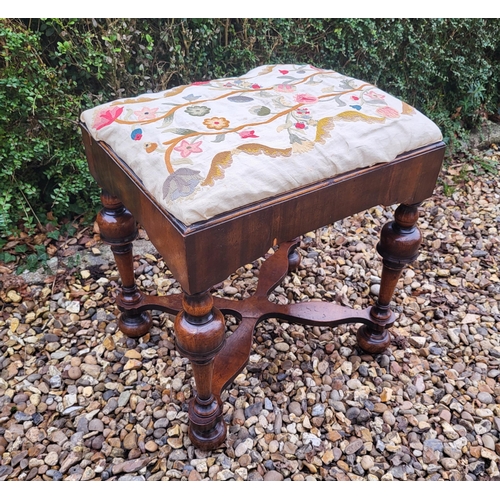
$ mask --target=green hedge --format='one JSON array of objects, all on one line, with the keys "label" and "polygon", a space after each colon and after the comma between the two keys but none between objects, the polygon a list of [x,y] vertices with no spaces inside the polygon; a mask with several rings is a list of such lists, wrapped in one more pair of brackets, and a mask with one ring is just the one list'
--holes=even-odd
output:
[{"label": "green hedge", "polygon": [[275,63],[309,63],[341,72],[372,82],[418,108],[436,121],[452,146],[469,129],[497,111],[500,101],[500,19],[2,19],[0,23],[0,205],[0,231],[5,234],[20,228],[30,230],[45,222],[49,212],[59,221],[80,214],[93,214],[97,206],[98,190],[87,172],[77,122],[81,110],[118,97],[135,95],[192,81],[242,74],[257,65]]}]

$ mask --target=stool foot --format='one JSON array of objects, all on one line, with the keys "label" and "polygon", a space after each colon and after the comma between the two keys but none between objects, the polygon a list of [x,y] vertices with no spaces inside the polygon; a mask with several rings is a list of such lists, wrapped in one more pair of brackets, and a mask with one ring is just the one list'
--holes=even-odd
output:
[{"label": "stool foot", "polygon": [[[195,396],[190,402],[189,409],[189,415],[190,423],[188,431],[189,438],[195,447],[202,450],[212,450],[220,447],[225,443],[227,434],[227,428],[222,416],[221,408],[216,399],[213,399],[213,403],[218,403],[212,416],[206,417],[200,416],[199,408],[196,408],[198,402]],[[204,409],[211,406],[209,403]]]},{"label": "stool foot", "polygon": [[363,324],[358,330],[356,334],[358,345],[362,350],[372,354],[377,354],[382,352],[388,348],[390,344],[390,336],[388,330],[383,330],[383,332],[378,332]]},{"label": "stool foot", "polygon": [[122,312],[119,318],[118,325],[120,330],[129,338],[139,338],[148,333],[152,324],[151,315],[147,312],[143,312],[139,315],[128,312]]},{"label": "stool foot", "polygon": [[194,445],[200,449],[209,450],[219,447],[226,440],[226,425],[222,418],[222,409],[218,395],[213,395],[214,359],[225,343],[225,325],[223,315],[213,304],[213,297],[207,292],[194,295],[184,294],[182,302],[183,310],[178,313],[174,325],[174,329],[176,336],[176,347],[180,354],[190,360],[193,370],[196,387],[196,393],[189,405],[189,436]]},{"label": "stool foot", "polygon": [[103,190],[101,196],[103,208],[99,213],[97,218],[102,240],[111,246],[122,282],[122,289],[117,298],[117,304],[122,312],[119,321],[119,327],[125,335],[134,338],[141,337],[149,331],[151,324],[151,315],[147,312],[126,311],[127,307],[133,307],[141,302],[143,296],[136,286],[133,267],[133,241],[137,235],[137,229],[135,220],[131,214],[124,206],[119,199]]}]

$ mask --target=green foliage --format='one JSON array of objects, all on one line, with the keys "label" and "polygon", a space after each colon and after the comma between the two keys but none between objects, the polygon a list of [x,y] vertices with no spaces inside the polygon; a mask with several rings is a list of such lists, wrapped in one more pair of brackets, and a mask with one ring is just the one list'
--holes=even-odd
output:
[{"label": "green foliage", "polygon": [[2,187],[0,194],[0,232],[6,232],[22,223],[25,229],[32,230],[41,223],[40,219],[49,209],[58,217],[80,213],[88,209],[98,190],[89,188],[93,183],[88,172],[82,151],[76,119],[80,108],[81,99],[75,91],[75,83],[44,61],[40,42],[41,34],[31,32],[20,24],[9,20],[0,20],[0,149],[0,183]]},{"label": "green foliage", "polygon": [[68,270],[69,269],[74,269],[78,267],[80,265],[81,261],[81,255],[78,253],[76,254],[68,257],[65,264]]},{"label": "green foliage", "polygon": [[[49,270],[47,263],[48,258],[49,258],[44,245],[35,245],[35,253],[31,253],[27,255],[24,263],[16,267],[16,274],[20,274],[27,270],[31,272],[35,271],[41,267],[43,267]],[[18,247],[16,247],[16,251],[18,251]]]},{"label": "green foliage", "polygon": [[497,113],[500,100],[500,19],[490,19],[261,19],[50,19],[0,19],[0,184],[0,232],[9,233],[17,228],[34,229],[50,211],[58,220],[96,211],[98,189],[88,172],[77,124],[80,111],[111,99],[141,94],[195,81],[241,74],[258,65],[278,63],[307,63],[336,70],[373,83],[411,104],[435,120],[452,146],[460,145],[468,130],[484,121],[488,114]]}]

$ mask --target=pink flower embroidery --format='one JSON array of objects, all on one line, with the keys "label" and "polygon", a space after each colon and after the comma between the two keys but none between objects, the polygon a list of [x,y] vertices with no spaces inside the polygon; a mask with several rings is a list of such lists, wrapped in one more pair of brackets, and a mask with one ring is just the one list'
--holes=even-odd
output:
[{"label": "pink flower embroidery", "polygon": [[304,107],[305,108],[300,108],[296,110],[296,113],[301,116],[306,117],[310,115],[310,113],[309,109]]},{"label": "pink flower embroidery", "polygon": [[306,104],[313,104],[317,102],[318,102],[318,98],[309,94],[297,94],[295,97],[295,101],[299,103]]},{"label": "pink flower embroidery", "polygon": [[190,85],[199,86],[206,85],[210,84],[210,81],[196,81],[198,82],[194,82]]},{"label": "pink flower embroidery", "polygon": [[295,125],[296,128],[299,129],[305,129],[306,127],[305,123],[301,122],[297,122]]},{"label": "pink flower embroidery", "polygon": [[179,146],[178,146],[174,148],[175,151],[179,151],[182,158],[187,158],[190,154],[195,153],[199,153],[203,152],[201,148],[199,147],[202,143],[202,141],[194,142],[195,143],[190,143],[186,140],[182,140]]},{"label": "pink flower embroidery", "polygon": [[359,100],[359,97],[355,96],[351,96],[351,100],[355,100],[355,101]]},{"label": "pink flower embroidery", "polygon": [[144,107],[140,110],[134,112],[138,120],[146,120],[151,119],[156,117],[156,114],[158,110],[158,108],[154,108],[154,109],[148,107]]},{"label": "pink flower embroidery", "polygon": [[279,84],[274,86],[274,90],[284,93],[291,93],[295,91],[295,86],[287,84]]},{"label": "pink flower embroidery", "polygon": [[284,75],[288,74],[290,72],[287,70],[279,70],[280,73]]},{"label": "pink flower embroidery", "polygon": [[399,118],[400,114],[397,110],[393,108],[388,106],[384,106],[376,109],[377,114],[378,114],[387,118]]},{"label": "pink flower embroidery", "polygon": [[253,89],[258,89],[262,87],[258,84],[254,84],[250,87]]},{"label": "pink flower embroidery", "polygon": [[384,99],[385,97],[385,95],[381,94],[378,93],[373,90],[371,90],[367,92],[366,91],[365,96],[371,99]]},{"label": "pink flower embroidery", "polygon": [[245,131],[239,132],[239,134],[242,139],[251,138],[258,138],[257,134],[256,136],[254,130],[248,130],[250,131]]},{"label": "pink flower embroidery", "polygon": [[94,129],[99,130],[109,125],[115,121],[119,117],[123,111],[123,107],[110,107],[110,108],[100,111],[94,123]]}]

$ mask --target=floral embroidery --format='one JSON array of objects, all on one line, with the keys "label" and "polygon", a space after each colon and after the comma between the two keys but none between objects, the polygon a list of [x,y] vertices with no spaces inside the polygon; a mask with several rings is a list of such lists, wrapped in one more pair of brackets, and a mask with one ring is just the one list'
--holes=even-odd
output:
[{"label": "floral embroidery", "polygon": [[292,93],[296,91],[296,87],[292,85],[286,84],[281,84],[274,86],[274,90],[278,92],[287,93]]},{"label": "floral embroidery", "polygon": [[388,106],[384,106],[376,109],[376,113],[387,118],[399,118],[400,115],[398,111],[393,108]]},{"label": "floral embroidery", "polygon": [[310,110],[307,108],[300,108],[296,110],[296,114],[300,116],[302,118],[306,118],[310,117]]},{"label": "floral embroidery", "polygon": [[405,115],[414,115],[416,111],[413,107],[404,102],[402,102],[402,114]]},{"label": "floral embroidery", "polygon": [[173,200],[187,196],[194,192],[200,181],[201,177],[198,172],[188,168],[180,168],[168,177],[163,186],[163,197]]},{"label": "floral embroidery", "polygon": [[192,116],[203,116],[209,113],[210,112],[210,108],[206,106],[199,106],[195,105],[193,106],[188,106],[185,110],[185,112]]},{"label": "floral embroidery", "polygon": [[148,107],[144,107],[140,110],[136,111],[134,111],[134,113],[139,121],[144,120],[148,120],[156,117],[156,114],[158,110],[158,108],[156,108],[152,109]]},{"label": "floral embroidery", "polygon": [[202,141],[191,143],[185,140],[182,140],[179,146],[172,148],[176,151],[179,151],[182,158],[186,158],[187,157],[193,153],[201,153],[202,149],[199,147],[202,143]]},{"label": "floral embroidery", "polygon": [[368,90],[364,95],[369,98],[372,99],[377,100],[381,100],[385,98],[385,95],[378,93],[377,92],[373,90]]},{"label": "floral embroidery", "polygon": [[314,96],[307,94],[297,94],[295,97],[295,101],[302,104],[313,104],[317,102],[318,102],[318,98]]},{"label": "floral embroidery", "polygon": [[183,99],[189,102],[194,101],[195,101],[201,97],[191,93],[191,94],[184,96],[183,95]]},{"label": "floral embroidery", "polygon": [[123,107],[111,107],[99,112],[99,113],[94,123],[94,127],[96,130],[100,130],[104,127],[109,125],[115,121],[123,112]]},{"label": "floral embroidery", "polygon": [[254,130],[248,130],[250,131],[245,131],[239,132],[239,134],[242,139],[253,138],[258,138],[257,134],[256,136]]},{"label": "floral embroidery", "polygon": [[292,149],[293,153],[298,154],[302,154],[312,150],[314,147],[314,142],[307,140],[308,141],[294,142],[292,144]]},{"label": "floral embroidery", "polygon": [[[242,168],[252,163],[234,159],[238,157],[264,155],[274,158],[306,155],[316,148],[323,148],[320,161],[330,156],[336,136],[336,127],[347,126],[355,122],[362,122],[375,129],[407,115],[418,113],[412,107],[385,94],[369,84],[309,65],[264,66],[250,75],[238,78],[196,82],[156,94],[117,101],[101,107],[93,114],[92,128],[98,131],[113,124],[113,127],[131,127],[126,130],[127,143],[141,142],[134,151],[136,156],[153,154],[156,160],[151,165],[165,164],[165,172],[161,193],[167,204],[210,188],[223,179],[228,168]],[[311,154],[305,158],[304,166],[311,171],[315,168]],[[342,139],[345,128],[337,135]]]},{"label": "floral embroidery", "polygon": [[331,138],[330,131],[334,129],[335,125],[333,118],[326,117],[328,118],[323,118],[318,121],[317,126],[315,141],[320,144],[326,144],[327,139]]},{"label": "floral embroidery", "polygon": [[252,98],[247,96],[243,96],[239,95],[241,96],[232,96],[228,97],[228,100],[232,102],[243,103],[249,102],[255,100]]},{"label": "floral embroidery", "polygon": [[249,109],[249,112],[258,116],[266,116],[270,114],[271,112],[270,108],[266,106],[254,106]]},{"label": "floral embroidery", "polygon": [[142,129],[138,128],[139,129],[134,129],[131,134],[132,141],[133,140],[141,140],[142,138]]},{"label": "floral embroidery", "polygon": [[208,118],[203,121],[203,123],[207,128],[215,130],[221,130],[228,127],[230,123],[227,119],[223,118],[215,117],[213,118]]}]

